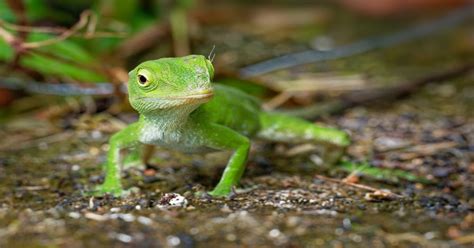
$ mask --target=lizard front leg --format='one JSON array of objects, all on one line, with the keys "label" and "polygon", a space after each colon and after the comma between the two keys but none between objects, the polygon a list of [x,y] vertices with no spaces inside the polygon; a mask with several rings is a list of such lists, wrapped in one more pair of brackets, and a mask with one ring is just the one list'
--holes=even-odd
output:
[{"label": "lizard front leg", "polygon": [[107,157],[107,162],[105,168],[106,177],[103,184],[98,187],[94,192],[95,195],[114,194],[112,195],[119,196],[124,194],[120,179],[121,175],[121,158],[120,154],[122,149],[130,148],[139,144],[138,140],[140,127],[139,123],[133,123],[117,133],[112,136],[109,141],[109,149]]},{"label": "lizard front leg", "polygon": [[250,142],[248,138],[229,128],[221,125],[213,124],[204,129],[204,133],[206,144],[208,147],[219,150],[232,150],[233,152],[217,186],[209,193],[212,196],[219,197],[228,196],[231,192],[233,186],[237,185],[244,171],[250,147]]}]

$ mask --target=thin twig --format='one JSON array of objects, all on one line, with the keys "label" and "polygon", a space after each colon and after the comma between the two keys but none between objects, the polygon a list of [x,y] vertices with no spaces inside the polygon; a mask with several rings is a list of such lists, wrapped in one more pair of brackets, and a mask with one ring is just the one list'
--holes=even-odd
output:
[{"label": "thin twig", "polygon": [[167,35],[170,32],[168,23],[157,23],[150,26],[135,34],[121,43],[114,51],[113,54],[120,57],[124,59],[141,52],[157,44],[157,42]]},{"label": "thin twig", "polygon": [[13,35],[9,32],[0,26],[0,37],[2,37],[6,43],[10,44],[14,44],[17,40],[14,35]]},{"label": "thin twig", "polygon": [[[35,28],[21,25],[9,24],[3,21],[0,21],[0,37],[2,37],[6,42],[14,47],[19,51],[25,51],[55,44],[65,40],[77,34],[81,29],[86,28],[86,33],[84,37],[91,38],[97,35],[95,31],[95,27],[97,24],[97,20],[94,14],[91,11],[87,10],[81,13],[79,21],[69,29],[65,29],[56,37],[49,39],[40,41],[32,42],[18,42],[19,40],[9,32],[1,26],[8,27],[12,28],[13,30],[17,29],[20,31],[33,31],[38,30],[41,32],[51,31],[56,32],[60,29]],[[101,35],[107,34],[102,32]]]},{"label": "thin twig", "polygon": [[397,233],[388,233],[384,231],[379,230],[378,232],[377,230],[378,236],[379,235],[388,241],[388,243],[394,246],[398,247],[401,243],[406,242],[414,243],[419,245],[422,247],[445,247],[441,245],[440,245],[439,241],[436,241],[430,240],[426,238],[418,233],[413,232]]},{"label": "thin twig", "polygon": [[[29,26],[21,25],[5,22],[4,20],[0,20],[0,26],[2,26],[9,30],[12,30],[21,32],[44,33],[54,34],[63,33],[69,30],[68,28],[60,27],[43,27]],[[127,33],[123,32],[115,32],[97,31],[95,30],[96,24],[96,15],[92,15],[93,18],[89,21],[88,29],[85,35],[81,34],[74,34],[71,36],[83,36],[86,38],[115,37],[125,37]]]},{"label": "thin twig", "polygon": [[474,243],[474,234],[467,234],[469,235],[462,236],[455,239],[455,242],[460,245],[468,244],[472,243],[470,244]]},{"label": "thin twig", "polygon": [[6,28],[7,29],[22,32],[27,32],[46,33],[60,33],[64,32],[69,29],[62,27],[43,27],[27,26],[10,23],[3,20],[0,20],[0,26],[2,26]]},{"label": "thin twig", "polygon": [[438,32],[457,25],[469,18],[473,16],[473,10],[474,4],[469,4],[458,9],[436,20],[411,27],[389,35],[366,39],[328,51],[322,51],[310,50],[293,53],[274,58],[251,65],[245,67],[239,70],[239,74],[244,78],[255,77],[270,72],[311,63],[339,59],[359,54],[380,48],[384,48],[396,45],[422,37]]},{"label": "thin twig", "polygon": [[272,110],[282,105],[290,99],[293,95],[293,93],[289,92],[282,92],[263,104],[263,109],[268,110],[266,111]]},{"label": "thin twig", "polygon": [[292,110],[287,109],[285,110],[278,110],[278,112],[310,119],[316,118],[323,114],[334,114],[357,105],[367,105],[379,101],[390,101],[407,96],[415,92],[423,86],[429,83],[441,82],[464,75],[474,70],[474,63],[468,63],[461,66],[424,77],[416,80],[398,84],[394,86],[382,88],[375,90],[372,89],[358,92],[344,96],[340,99],[335,100],[319,104],[313,104],[309,106],[299,108]]},{"label": "thin twig", "polygon": [[372,192],[378,192],[383,191],[388,194],[395,197],[399,198],[403,198],[404,197],[400,195],[392,192],[390,191],[386,191],[369,186],[361,184],[349,182],[337,179],[327,177],[320,175],[315,175],[315,177],[319,179],[336,183],[341,184],[347,185],[353,187],[365,190]]},{"label": "thin twig", "polygon": [[172,32],[173,45],[174,51],[175,56],[181,56],[188,55],[190,52],[189,36],[188,31],[188,26],[186,12],[185,10],[178,6],[171,11],[170,16],[170,24]]},{"label": "thin twig", "polygon": [[89,18],[92,14],[90,11],[84,11],[80,16],[80,18],[78,22],[72,27],[58,36],[57,37],[41,41],[35,42],[24,43],[23,42],[22,47],[26,49],[32,49],[46,46],[58,43],[70,37],[86,26]]}]

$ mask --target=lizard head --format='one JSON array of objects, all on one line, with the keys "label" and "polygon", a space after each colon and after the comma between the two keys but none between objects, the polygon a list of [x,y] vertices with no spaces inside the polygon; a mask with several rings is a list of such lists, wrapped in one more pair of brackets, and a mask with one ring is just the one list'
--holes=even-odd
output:
[{"label": "lizard head", "polygon": [[129,98],[132,107],[141,113],[151,112],[162,109],[166,109],[183,106],[197,106],[210,100],[213,95],[213,89],[211,83],[213,77],[214,71],[211,61],[200,55],[190,55],[185,57],[173,58],[163,58],[144,62],[139,65],[129,73],[129,80],[128,84]]}]

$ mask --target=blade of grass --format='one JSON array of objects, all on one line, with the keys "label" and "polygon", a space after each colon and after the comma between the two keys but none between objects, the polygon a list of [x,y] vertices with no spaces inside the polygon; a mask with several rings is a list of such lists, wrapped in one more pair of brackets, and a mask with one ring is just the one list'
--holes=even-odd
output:
[{"label": "blade of grass", "polygon": [[425,178],[416,175],[410,172],[398,169],[390,169],[374,167],[370,165],[370,164],[366,162],[360,163],[356,163],[349,161],[343,161],[339,166],[341,169],[350,173],[355,173],[374,178],[380,180],[386,181],[397,182],[401,180],[404,180],[412,182],[417,182],[425,184],[431,183],[431,181]]}]

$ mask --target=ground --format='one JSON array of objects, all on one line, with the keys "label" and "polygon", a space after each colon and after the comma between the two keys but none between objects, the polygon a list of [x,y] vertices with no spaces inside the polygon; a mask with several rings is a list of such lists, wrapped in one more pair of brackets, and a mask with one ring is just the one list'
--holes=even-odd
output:
[{"label": "ground", "polygon": [[[362,184],[382,189],[387,188],[403,197],[397,198],[370,196],[373,192],[321,177],[340,178],[343,172],[316,165],[308,154],[290,158],[272,155],[276,150],[286,148],[260,143],[256,144],[241,186],[231,199],[213,199],[195,196],[195,192],[211,187],[218,178],[227,154],[188,157],[166,151],[157,152],[162,159],[158,170],[128,169],[124,180],[126,187],[134,187],[138,192],[125,199],[85,197],[80,192],[91,188],[101,180],[100,163],[104,161],[104,152],[107,135],[98,130],[81,130],[75,125],[57,134],[58,127],[41,121],[32,122],[31,117],[19,118],[2,129],[3,142],[0,164],[1,199],[0,220],[0,245],[9,247],[40,246],[67,246],[119,244],[132,244],[142,246],[162,245],[189,247],[209,245],[283,246],[341,245],[382,247],[388,245],[446,246],[471,244],[474,221],[472,197],[474,193],[472,155],[472,116],[464,109],[471,98],[463,95],[474,90],[470,84],[428,85],[421,93],[394,105],[354,109],[327,121],[351,131],[355,140],[347,156],[354,160],[372,149],[376,153],[372,162],[376,166],[404,169],[430,181],[429,183],[379,180],[368,177]],[[163,208],[162,195],[169,192],[180,193],[188,199],[187,207]],[[424,98],[444,91],[447,87],[453,87],[451,96],[435,96],[443,99],[443,104],[434,104]],[[401,142],[437,145],[417,151],[414,146],[398,147]],[[32,140],[30,134],[46,137]],[[462,111],[454,114],[447,106]],[[27,136],[27,143],[21,140]]]}]

